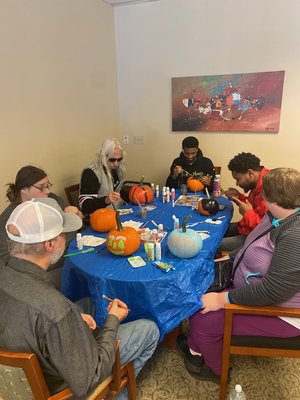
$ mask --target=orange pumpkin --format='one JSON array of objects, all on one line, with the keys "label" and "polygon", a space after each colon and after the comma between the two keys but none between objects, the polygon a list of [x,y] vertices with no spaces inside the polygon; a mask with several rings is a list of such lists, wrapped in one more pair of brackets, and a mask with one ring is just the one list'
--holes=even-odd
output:
[{"label": "orange pumpkin", "polygon": [[153,199],[153,192],[151,188],[147,185],[143,184],[144,177],[143,176],[139,184],[132,187],[129,192],[129,197],[130,201],[134,204],[142,204],[151,203]]},{"label": "orange pumpkin", "polygon": [[107,236],[106,241],[106,246],[109,252],[115,255],[120,256],[127,256],[132,254],[139,248],[140,244],[140,237],[138,233],[134,228],[130,227],[123,227],[120,221],[119,212],[117,210],[116,215],[117,228],[110,231]]},{"label": "orange pumpkin", "polygon": [[104,209],[99,209],[92,213],[90,217],[90,224],[93,229],[98,232],[107,232],[111,230],[117,226],[116,219],[116,211],[110,208],[102,208]]},{"label": "orange pumpkin", "polygon": [[187,181],[187,185],[190,191],[197,192],[203,190],[205,186],[200,180],[194,177],[189,177]]}]

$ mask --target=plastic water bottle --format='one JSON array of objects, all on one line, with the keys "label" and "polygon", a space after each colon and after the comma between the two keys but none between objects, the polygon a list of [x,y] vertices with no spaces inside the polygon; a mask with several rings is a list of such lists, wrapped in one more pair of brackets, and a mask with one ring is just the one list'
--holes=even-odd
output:
[{"label": "plastic water bottle", "polygon": [[246,400],[246,396],[244,390],[243,392],[242,387],[241,385],[237,384],[234,389],[233,389],[230,391],[229,400]]}]

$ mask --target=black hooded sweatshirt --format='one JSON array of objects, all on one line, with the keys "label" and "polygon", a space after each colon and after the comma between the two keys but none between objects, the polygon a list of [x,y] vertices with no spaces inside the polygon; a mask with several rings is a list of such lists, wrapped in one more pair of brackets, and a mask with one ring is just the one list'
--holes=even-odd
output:
[{"label": "black hooded sweatshirt", "polygon": [[204,157],[202,151],[198,149],[197,157],[192,164],[189,164],[185,158],[182,151],[179,157],[174,160],[171,166],[170,170],[170,174],[166,181],[166,186],[172,188],[179,188],[182,183],[186,183],[188,177],[184,174],[179,174],[176,179],[172,178],[174,168],[177,166],[181,166],[184,170],[191,174],[194,172],[201,172],[205,175],[212,175],[211,185],[207,188],[211,193],[213,189],[213,179],[215,174],[213,162],[208,158]]}]

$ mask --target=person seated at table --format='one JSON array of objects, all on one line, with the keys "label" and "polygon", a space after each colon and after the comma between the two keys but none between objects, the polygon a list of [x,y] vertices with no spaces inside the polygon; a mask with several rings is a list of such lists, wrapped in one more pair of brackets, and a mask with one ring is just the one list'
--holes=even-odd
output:
[{"label": "person seated at table", "polygon": [[234,188],[230,188],[224,191],[224,194],[239,207],[239,211],[243,218],[238,222],[234,222],[230,223],[228,228],[220,245],[219,250],[231,251],[242,246],[247,236],[261,221],[267,211],[267,207],[262,194],[262,179],[270,170],[260,165],[260,159],[253,154],[242,152],[237,155],[229,162],[228,167],[232,174],[232,176],[236,181],[237,186],[241,187],[245,193],[250,192],[248,196],[246,196]]},{"label": "person seated at table", "polygon": [[22,202],[36,198],[44,198],[49,197],[55,199],[59,204],[62,209],[66,212],[74,213],[82,216],[81,212],[79,211],[77,207],[67,206],[63,199],[50,191],[52,186],[46,173],[46,172],[39,168],[28,164],[20,169],[17,174],[14,183],[7,184],[8,187],[6,196],[10,203],[6,209],[0,214],[0,265],[4,265],[7,260],[9,255],[7,243],[7,237],[5,227],[7,220],[14,209]]},{"label": "person seated at table", "polygon": [[[58,260],[65,251],[65,233],[79,229],[83,223],[76,214],[63,212],[56,201],[50,197],[23,202],[13,211],[6,224],[6,229],[9,239],[10,257],[7,264],[0,269],[0,339],[1,347],[10,351],[35,353],[38,357],[51,395],[69,386],[76,398],[85,398],[103,380],[110,374],[115,360],[116,338],[120,339],[120,348],[121,364],[133,361],[136,374],[140,371],[147,359],[150,358],[156,347],[159,336],[158,328],[154,322],[146,320],[139,320],[119,325],[128,315],[127,305],[116,298],[108,305],[108,315],[103,327],[98,329],[92,315],[80,314],[78,307],[57,290],[48,279],[46,272],[50,265]],[[119,399],[126,398],[125,392],[121,393]]]},{"label": "person seated at table", "polygon": [[[185,365],[188,371],[197,379],[218,382],[220,377],[224,320],[224,304],[229,303],[251,306],[259,306],[274,305],[293,308],[300,308],[300,257],[299,248],[300,226],[300,171],[289,168],[275,168],[263,177],[263,194],[269,210],[261,222],[247,237],[244,245],[240,251],[231,252],[230,256],[234,259],[233,269],[245,249],[243,257],[236,270],[234,276],[233,287],[219,293],[213,292],[205,294],[201,297],[202,309],[189,318],[190,328],[187,343],[182,335],[177,342],[185,360]],[[300,319],[268,316],[242,315],[235,315],[233,325],[233,335],[260,336],[286,338],[300,336]]]},{"label": "person seated at table", "polygon": [[122,200],[120,193],[124,182],[124,151],[117,139],[113,138],[108,138],[103,143],[100,149],[97,153],[94,162],[83,170],[81,177],[79,203],[82,211],[84,215],[88,215],[98,209],[106,207],[114,203],[117,209],[119,204],[121,204]]},{"label": "person seated at table", "polygon": [[197,176],[198,175],[201,182],[208,187],[209,191],[213,191],[213,176],[215,175],[213,162],[208,158],[204,157],[202,152],[199,147],[198,138],[190,136],[185,138],[182,142],[182,150],[178,158],[174,159],[170,169],[170,173],[166,181],[166,186],[172,188],[179,188],[182,184],[186,184],[188,178],[193,175]]}]

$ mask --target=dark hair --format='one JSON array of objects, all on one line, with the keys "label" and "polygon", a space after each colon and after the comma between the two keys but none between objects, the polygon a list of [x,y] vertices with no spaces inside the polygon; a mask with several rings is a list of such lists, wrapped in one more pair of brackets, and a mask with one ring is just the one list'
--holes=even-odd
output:
[{"label": "dark hair", "polygon": [[263,178],[263,187],[264,195],[267,201],[271,203],[276,203],[281,207],[285,209],[294,209],[300,207],[300,171],[290,168],[277,168],[268,172]]},{"label": "dark hair", "polygon": [[199,142],[197,138],[190,136],[188,137],[186,137],[182,142],[182,148],[198,148],[199,144]]},{"label": "dark hair", "polygon": [[21,189],[32,186],[33,185],[47,176],[47,175],[42,169],[29,165],[20,169],[17,174],[15,179],[15,183],[7,184],[8,188],[6,195],[10,202],[14,203],[20,201],[20,193]]},{"label": "dark hair", "polygon": [[228,165],[228,169],[232,172],[242,173],[246,173],[249,169],[251,169],[255,171],[259,171],[260,169],[260,159],[253,154],[249,153],[242,152],[237,155],[231,160],[230,161]]}]

